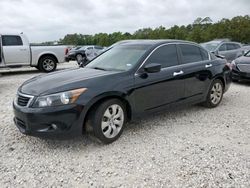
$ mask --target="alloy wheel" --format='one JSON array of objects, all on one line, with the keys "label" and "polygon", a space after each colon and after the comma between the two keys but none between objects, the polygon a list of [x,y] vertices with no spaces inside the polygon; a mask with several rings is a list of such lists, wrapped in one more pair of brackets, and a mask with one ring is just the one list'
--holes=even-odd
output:
[{"label": "alloy wheel", "polygon": [[79,53],[76,57],[77,62],[81,62],[83,60],[83,56],[80,54]]},{"label": "alloy wheel", "polygon": [[53,60],[49,59],[45,59],[42,64],[44,69],[44,70],[49,71],[53,70],[55,66],[55,62]]},{"label": "alloy wheel", "polygon": [[210,96],[211,102],[215,105],[217,105],[221,100],[223,92],[223,88],[221,84],[219,83],[215,83],[212,88],[211,91]]},{"label": "alloy wheel", "polygon": [[102,120],[101,127],[103,135],[107,138],[113,138],[119,134],[121,130],[124,123],[124,112],[122,108],[122,107],[117,104],[112,104],[114,105],[109,106],[104,113]]}]

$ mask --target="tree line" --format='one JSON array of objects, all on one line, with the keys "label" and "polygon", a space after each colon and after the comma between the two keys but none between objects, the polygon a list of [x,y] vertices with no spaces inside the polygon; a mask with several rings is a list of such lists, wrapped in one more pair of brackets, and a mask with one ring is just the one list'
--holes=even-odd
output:
[{"label": "tree line", "polygon": [[109,46],[114,43],[121,40],[134,39],[174,39],[194,41],[195,42],[200,43],[220,38],[227,38],[237,42],[246,43],[250,43],[250,15],[244,16],[238,16],[231,19],[222,19],[214,24],[210,17],[202,18],[197,18],[192,24],[179,26],[176,25],[168,29],[163,26],[158,27],[153,29],[151,28],[146,28],[140,29],[131,34],[128,32],[124,33],[120,32],[115,32],[110,34],[106,33],[99,33],[94,35],[74,34],[67,34],[64,38],[59,40],[59,43],[67,45],[94,45]]}]

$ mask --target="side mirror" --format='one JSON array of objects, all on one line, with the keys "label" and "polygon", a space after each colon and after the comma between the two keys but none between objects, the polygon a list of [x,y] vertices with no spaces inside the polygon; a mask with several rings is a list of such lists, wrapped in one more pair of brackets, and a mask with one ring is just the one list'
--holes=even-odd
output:
[{"label": "side mirror", "polygon": [[155,73],[160,72],[161,68],[161,65],[159,64],[153,63],[151,63],[147,65],[144,67],[145,72],[150,73]]}]

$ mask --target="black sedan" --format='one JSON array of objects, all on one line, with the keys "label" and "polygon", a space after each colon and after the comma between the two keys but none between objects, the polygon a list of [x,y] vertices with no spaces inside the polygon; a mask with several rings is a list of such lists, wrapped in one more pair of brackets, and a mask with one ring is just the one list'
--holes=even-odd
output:
[{"label": "black sedan", "polygon": [[116,140],[122,133],[125,123],[132,119],[158,111],[182,105],[191,104],[202,103],[207,107],[212,108],[218,106],[222,99],[223,95],[228,89],[231,82],[231,71],[225,60],[219,59],[197,44],[185,41],[169,40],[142,40],[140,41],[131,41],[117,45],[109,49],[89,63],[86,67],[68,70],[35,77],[25,82],[19,87],[16,98],[13,104],[15,117],[14,118],[15,123],[21,132],[27,134],[36,136],[51,135],[69,135],[82,134],[83,130],[91,131],[98,139],[105,143],[110,143]]},{"label": "black sedan", "polygon": [[81,46],[83,47],[73,49],[69,51],[65,59],[67,62],[71,60],[75,60],[80,64],[82,61],[83,63],[93,59],[94,58],[102,52],[103,48],[104,47],[98,46]]},{"label": "black sedan", "polygon": [[245,55],[240,57],[236,59],[231,63],[232,67],[232,77],[233,81],[250,81],[250,51],[248,51]]}]

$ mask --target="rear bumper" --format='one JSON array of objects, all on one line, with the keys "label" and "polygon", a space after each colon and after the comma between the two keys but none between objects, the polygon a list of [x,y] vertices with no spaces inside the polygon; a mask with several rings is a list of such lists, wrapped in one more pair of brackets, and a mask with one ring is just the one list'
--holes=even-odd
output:
[{"label": "rear bumper", "polygon": [[48,137],[52,136],[53,137],[58,136],[69,137],[73,137],[82,134],[84,115],[83,116],[84,107],[82,106],[71,105],[67,106],[63,106],[52,108],[43,108],[45,109],[37,108],[19,107],[13,103],[14,117],[14,121],[17,127],[21,133],[34,136],[43,137],[43,136]]}]

